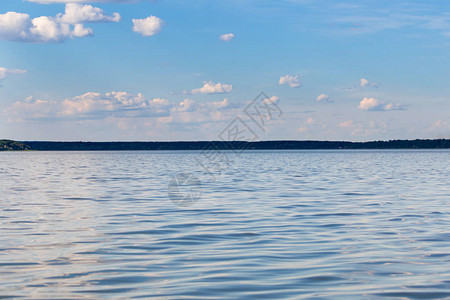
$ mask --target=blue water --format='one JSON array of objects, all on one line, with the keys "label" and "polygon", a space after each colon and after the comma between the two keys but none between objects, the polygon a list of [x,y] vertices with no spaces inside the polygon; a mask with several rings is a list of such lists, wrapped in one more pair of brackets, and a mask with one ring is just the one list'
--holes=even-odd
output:
[{"label": "blue water", "polygon": [[[222,175],[213,180],[195,165],[199,152],[2,152],[0,156],[0,297],[95,299],[113,298],[212,299],[450,299],[450,151],[248,151],[233,159]],[[177,207],[168,197],[167,190],[171,178],[181,172],[192,172],[202,183],[202,196],[192,207]]]}]

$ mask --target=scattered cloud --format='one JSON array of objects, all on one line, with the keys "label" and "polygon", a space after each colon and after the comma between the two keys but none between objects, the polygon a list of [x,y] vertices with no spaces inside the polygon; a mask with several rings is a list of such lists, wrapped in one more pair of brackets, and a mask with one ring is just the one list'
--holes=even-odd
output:
[{"label": "scattered cloud", "polygon": [[171,108],[171,113],[170,118],[160,118],[159,122],[186,123],[193,123],[216,122],[231,119],[236,113],[236,107],[232,105],[226,97],[221,101],[201,103],[188,98],[180,102]]},{"label": "scattered cloud", "polygon": [[224,34],[221,34],[219,38],[220,40],[225,41],[227,42],[232,40],[233,39],[235,35],[232,33],[228,33]]},{"label": "scattered cloud", "polygon": [[360,87],[363,88],[370,83],[369,82],[367,79],[363,78],[361,78],[360,81]]},{"label": "scattered cloud", "polygon": [[72,35],[72,32],[69,25],[58,23],[54,18],[43,16],[37,18],[31,19],[28,14],[13,12],[9,12],[0,15],[0,38],[6,40],[12,41],[44,43],[51,42],[59,42],[64,40]]},{"label": "scattered cloud", "polygon": [[327,94],[320,94],[316,99],[317,102],[322,102],[331,103],[333,102]]},{"label": "scattered cloud", "polygon": [[159,98],[151,99],[145,98],[142,94],[132,95],[125,92],[112,92],[104,94],[89,92],[82,95],[61,101],[34,99],[30,96],[23,101],[18,101],[11,105],[5,112],[16,121],[37,120],[80,120],[103,119],[110,117],[132,118],[143,117],[165,116],[170,114],[170,105],[168,100]]},{"label": "scattered cloud", "polygon": [[281,76],[279,80],[279,85],[282,85],[287,84],[292,88],[296,88],[301,86],[301,83],[298,75],[293,76],[291,75],[284,75],[286,76]]},{"label": "scattered cloud", "polygon": [[280,100],[278,96],[271,96],[271,97],[264,99],[262,102],[266,104],[277,104],[281,101]]},{"label": "scattered cloud", "polygon": [[133,31],[139,33],[144,37],[151,36],[158,34],[162,29],[162,28],[165,24],[165,22],[161,19],[155,16],[150,16],[144,19],[133,19],[132,21],[134,25],[133,27]]},{"label": "scattered cloud", "polygon": [[12,75],[14,75],[23,74],[27,72],[26,70],[16,69],[9,69],[2,67],[0,67],[0,81],[5,79]]},{"label": "scattered cloud", "polygon": [[36,99],[29,97],[22,101],[18,101],[14,103],[4,111],[10,122],[24,122],[28,121],[47,122],[60,122],[102,120],[107,121],[113,119],[117,121],[120,128],[128,128],[129,120],[146,118],[162,124],[177,123],[196,123],[215,122],[228,120],[237,115],[241,107],[234,105],[226,98],[220,101],[206,102],[198,102],[188,98],[174,104],[165,99],[157,98],[147,98],[140,94],[135,95],[124,92],[112,92],[104,94],[93,92],[88,92],[82,95],[60,101]]},{"label": "scattered cloud", "polygon": [[74,24],[86,23],[91,22],[120,22],[121,18],[120,14],[116,12],[110,16],[105,14],[103,10],[99,8],[95,7],[91,5],[83,5],[75,3],[68,3],[65,7],[65,14],[60,13],[57,15],[56,20],[61,23]]},{"label": "scattered cloud", "polygon": [[189,92],[190,91],[185,91],[182,93],[187,94],[217,94],[230,93],[232,90],[232,85],[225,84],[219,83],[216,84],[211,81],[204,81],[203,83],[204,85],[200,88],[194,89]]},{"label": "scattered cloud", "polygon": [[379,84],[375,82],[371,82],[367,79],[365,78],[361,78],[358,84],[354,84],[353,86],[345,88],[345,90],[352,91],[354,91],[364,89],[370,87],[374,88],[378,88],[379,86]]},{"label": "scattered cloud", "polygon": [[139,2],[139,0],[27,0],[25,1],[32,2],[33,2],[41,4],[45,4],[62,3],[95,3],[93,2],[100,3],[126,3]]},{"label": "scattered cloud", "polygon": [[378,88],[378,83],[374,82],[368,82],[370,81],[364,78],[361,78],[360,81],[360,86],[359,84],[360,88],[370,87],[369,86],[374,88]]},{"label": "scattered cloud", "polygon": [[375,98],[370,98],[364,97],[361,101],[359,105],[359,109],[367,111],[380,111],[401,110],[406,110],[405,106],[398,104],[390,103],[386,103],[382,102]]},{"label": "scattered cloud", "polygon": [[450,137],[450,123],[446,121],[438,120],[437,119],[428,129],[428,131],[441,134],[440,137],[442,137],[446,138]]},{"label": "scattered cloud", "polygon": [[89,5],[84,5],[73,3],[66,4],[65,14],[59,13],[56,17],[42,16],[32,19],[29,14],[13,12],[8,12],[4,14],[0,14],[0,39],[12,41],[38,43],[47,43],[62,42],[68,38],[79,37],[83,37],[93,35],[93,29],[84,27],[84,23],[101,22],[116,22],[120,21],[120,16],[117,12],[110,16],[104,14],[103,10]]},{"label": "scattered cloud", "polygon": [[365,122],[350,120],[340,122],[337,126],[349,132],[353,136],[367,136],[380,134],[385,135],[387,132],[387,126],[386,122],[382,121],[377,123],[373,121]]}]

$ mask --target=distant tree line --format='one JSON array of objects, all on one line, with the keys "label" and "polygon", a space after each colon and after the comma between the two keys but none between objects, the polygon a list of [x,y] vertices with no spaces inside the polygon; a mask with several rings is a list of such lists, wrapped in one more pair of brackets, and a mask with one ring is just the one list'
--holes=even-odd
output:
[{"label": "distant tree line", "polygon": [[382,141],[360,142],[334,141],[297,141],[291,140],[269,141],[247,142],[203,141],[186,141],[164,142],[61,142],[39,141],[14,142],[10,141],[9,147],[14,144],[17,149],[7,149],[10,150],[26,150],[49,151],[108,151],[131,150],[192,150],[215,149],[223,150],[230,149],[272,150],[287,150],[302,149],[306,150],[323,149],[441,149],[450,148],[450,139],[436,139],[432,140],[420,139],[414,140],[398,140]]},{"label": "distant tree line", "polygon": [[0,140],[0,151],[9,151],[26,150],[30,150],[30,147],[24,143],[10,140]]}]

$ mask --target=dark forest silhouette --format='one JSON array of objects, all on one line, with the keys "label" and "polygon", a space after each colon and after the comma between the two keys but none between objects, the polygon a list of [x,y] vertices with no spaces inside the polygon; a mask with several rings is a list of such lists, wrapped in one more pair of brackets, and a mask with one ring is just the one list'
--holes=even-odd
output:
[{"label": "dark forest silhouette", "polygon": [[40,141],[29,141],[19,142],[8,140],[0,140],[0,150],[25,150],[48,151],[107,151],[130,150],[192,150],[215,149],[223,150],[230,149],[271,150],[287,150],[302,149],[306,150],[325,149],[439,149],[450,148],[450,139],[436,139],[432,140],[420,139],[414,140],[399,140],[360,142],[337,141],[302,141],[286,140],[274,141],[240,142],[208,141],[185,141],[163,142],[62,142]]}]

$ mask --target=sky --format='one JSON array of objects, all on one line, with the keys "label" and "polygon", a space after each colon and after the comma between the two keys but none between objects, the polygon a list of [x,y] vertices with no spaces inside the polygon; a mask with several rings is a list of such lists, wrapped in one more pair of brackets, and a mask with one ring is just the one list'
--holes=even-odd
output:
[{"label": "sky", "polygon": [[136,141],[219,140],[221,132],[237,117],[244,116],[245,107],[263,91],[284,113],[257,133],[259,140],[341,140],[358,141],[425,138],[450,138],[450,2],[438,0],[408,1],[238,0],[155,0],[151,1],[125,0],[25,0],[2,1],[0,12],[0,137],[17,140],[78,141]]}]

